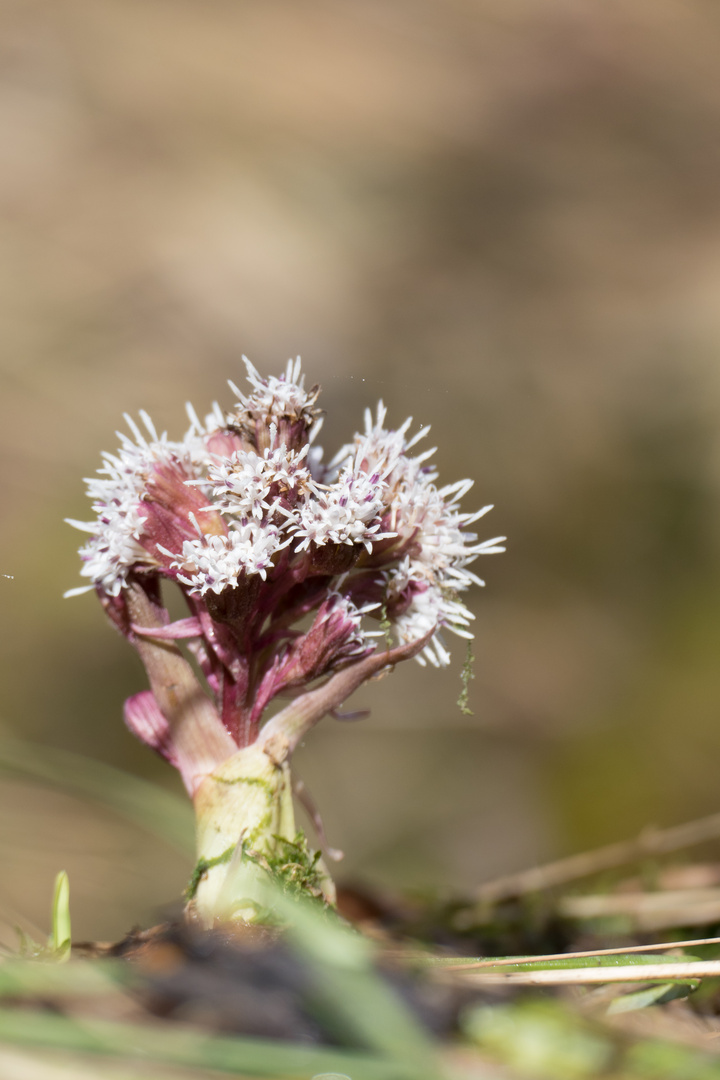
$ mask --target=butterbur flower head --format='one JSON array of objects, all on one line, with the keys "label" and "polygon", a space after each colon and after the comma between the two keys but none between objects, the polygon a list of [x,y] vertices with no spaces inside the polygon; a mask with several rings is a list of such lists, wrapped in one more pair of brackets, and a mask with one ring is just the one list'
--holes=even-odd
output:
[{"label": "butterbur flower head", "polygon": [[306,392],[299,358],[289,362],[285,373],[278,378],[271,376],[266,379],[262,378],[254,367],[245,359],[248,380],[253,391],[247,396],[231,381],[230,385],[239,402],[227,417],[227,427],[262,452],[273,444],[274,439],[272,433],[273,426],[282,445],[297,451],[306,446],[312,430],[318,420],[319,410],[314,407],[321,389],[316,385]]},{"label": "butterbur flower head", "polygon": [[[467,568],[479,555],[501,550],[501,538],[479,542],[468,526],[491,507],[467,515],[458,505],[471,486],[470,480],[438,488],[430,450],[419,454],[414,449],[428,429],[410,435],[411,419],[395,430],[386,426],[386,411],[381,402],[375,417],[366,412],[365,427],[322,469],[318,447],[311,446],[319,428],[318,387],[306,391],[298,359],[279,377],[264,378],[246,361],[250,390],[246,395],[231,383],[238,402],[225,414],[216,406],[203,422],[189,406],[192,425],[179,442],[157,433],[148,415],[141,412],[142,428],[126,416],[131,435],[121,434],[118,452],[104,455],[98,476],[87,481],[96,519],[71,523],[91,534],[81,551],[83,573],[120,626],[130,587],[154,598],[156,640],[187,640],[204,673],[220,723],[240,746],[256,740],[265,709],[274,698],[312,683],[380,649],[389,632],[400,646],[423,641],[416,659],[442,666],[450,660],[444,630],[469,638],[472,618],[460,595],[479,579]],[[172,626],[160,600],[159,582],[172,581],[186,597],[189,618]],[[128,618],[123,622],[132,641],[152,635]]]},{"label": "butterbur flower head", "polygon": [[[217,808],[219,795],[208,796],[207,784],[234,755],[253,747],[253,770],[261,760],[280,771],[307,729],[377,671],[409,657],[441,666],[450,660],[445,631],[470,638],[472,617],[461,596],[479,578],[468,568],[478,556],[502,550],[502,538],[481,541],[468,528],[491,507],[470,515],[459,508],[471,481],[440,487],[428,452],[414,450],[428,429],[410,435],[411,419],[395,430],[387,426],[384,405],[326,466],[316,440],[320,429],[317,385],[306,391],[298,358],[278,377],[263,378],[247,360],[248,393],[230,384],[237,400],[227,413],[216,405],[202,421],[189,405],[190,428],[177,442],[157,433],[148,415],[141,413],[141,426],[126,416],[130,434],[120,434],[120,449],[104,456],[98,475],[86,481],[94,516],[90,522],[70,522],[90,535],[80,551],[85,588],[96,590],[110,618],[135,647],[146,667],[151,687],[128,701],[125,719],[137,735],[177,766],[196,804]],[[163,588],[177,587],[186,601],[187,617],[171,622]],[[262,726],[269,706],[284,697],[290,702]]]}]

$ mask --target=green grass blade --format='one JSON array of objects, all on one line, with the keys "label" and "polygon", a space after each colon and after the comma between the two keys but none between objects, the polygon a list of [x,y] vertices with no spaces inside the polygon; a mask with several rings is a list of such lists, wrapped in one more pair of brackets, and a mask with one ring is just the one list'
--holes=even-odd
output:
[{"label": "green grass blade", "polygon": [[104,959],[90,962],[71,959],[67,964],[59,965],[27,960],[10,959],[0,964],[0,997],[34,997],[63,998],[76,996],[85,997],[95,997],[116,991],[135,982],[135,977],[131,967],[126,962]]},{"label": "green grass blade", "polygon": [[[683,963],[701,961],[700,957],[688,953],[680,956],[655,952],[651,953],[639,953],[603,955],[586,957],[573,957],[533,961],[533,957],[497,957],[504,962],[495,966],[491,963],[492,957],[479,960],[464,958],[422,958],[420,963],[441,967],[456,966],[459,972],[467,965],[472,972],[472,964],[482,963],[484,967],[474,969],[485,974],[541,971],[546,970],[576,970],[603,967],[611,968],[629,966],[641,966],[659,963]],[[517,959],[517,963],[505,963],[510,959]]]},{"label": "green grass blade", "polygon": [[416,1064],[334,1049],[256,1039],[202,1034],[173,1025],[167,1025],[164,1030],[154,1027],[95,1020],[84,1020],[43,1012],[0,1008],[0,1042],[48,1049],[81,1051],[121,1058],[202,1069],[213,1069],[241,1076],[260,1077],[282,1077],[291,1080],[306,1080],[316,1074],[334,1072],[348,1075],[354,1080],[416,1080],[418,1074]]},{"label": "green grass blade", "polygon": [[685,998],[697,988],[700,980],[687,980],[678,982],[669,982],[655,985],[636,992],[618,996],[612,1001],[607,1010],[607,1015],[616,1015],[622,1013],[639,1010],[653,1005],[662,1004],[677,998]]},{"label": "green grass blade", "polygon": [[286,926],[287,937],[299,954],[304,957],[314,975],[313,1005],[324,1024],[340,1042],[363,1045],[394,1060],[413,1062],[415,1080],[429,1080],[438,1076],[433,1045],[422,1028],[398,996],[374,968],[374,951],[369,941],[341,921],[335,912],[322,908],[319,904],[286,894],[267,874],[246,861],[238,866],[232,888],[233,895],[246,897]]},{"label": "green grass blade", "polygon": [[48,942],[48,948],[56,960],[65,960],[69,959],[71,943],[71,926],[69,902],[69,879],[66,871],[61,871],[56,875],[51,913],[51,932]]}]

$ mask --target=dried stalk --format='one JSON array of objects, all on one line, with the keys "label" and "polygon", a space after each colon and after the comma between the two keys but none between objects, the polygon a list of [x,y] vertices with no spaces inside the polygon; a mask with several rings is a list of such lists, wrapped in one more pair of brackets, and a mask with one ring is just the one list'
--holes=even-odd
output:
[{"label": "dried stalk", "polygon": [[475,892],[474,900],[477,905],[485,905],[571,883],[581,878],[629,864],[650,856],[670,853],[720,837],[720,813],[666,829],[646,828],[634,839],[613,844],[548,863],[542,866],[501,877],[480,886]]},{"label": "dried stalk", "polygon": [[454,970],[453,975],[455,979],[460,978],[463,982],[478,986],[499,985],[578,985],[594,983],[673,982],[699,978],[720,976],[720,960],[662,963],[639,966],[605,967],[513,973],[508,974],[471,972],[463,974]]}]

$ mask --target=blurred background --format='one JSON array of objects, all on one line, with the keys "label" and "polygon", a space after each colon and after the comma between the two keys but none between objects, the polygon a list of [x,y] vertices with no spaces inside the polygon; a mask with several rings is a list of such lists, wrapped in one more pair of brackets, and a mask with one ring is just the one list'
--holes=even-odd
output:
[{"label": "blurred background", "polygon": [[[185,429],[184,403],[230,402],[225,379],[242,380],[241,352],[268,375],[301,353],[309,381],[322,383],[327,453],[361,425],[363,407],[383,397],[393,422],[430,423],[442,480],[476,479],[466,509],[495,502],[481,536],[509,535],[508,553],[481,561],[487,587],[470,598],[478,620],[471,717],[456,708],[464,648],[456,641],[452,668],[441,673],[410,665],[356,696],[373,714],[361,724],[322,723],[298,756],[297,767],[323,811],[329,841],[347,851],[339,879],[452,892],[536,862],[720,809],[720,81],[720,11],[705,0],[521,0],[304,0],[105,0],[5,0],[0,9],[0,261],[2,504],[2,731],[104,761],[178,791],[175,774],[124,731],[122,699],[145,685],[139,662],[106,623],[92,595],[63,601],[62,590],[78,584],[78,536],[61,519],[89,515],[82,481],[116,445],[122,412],[145,408],[174,438]],[[46,927],[53,874],[68,869],[77,937],[113,937],[157,917],[187,882],[191,863],[140,828],[81,799],[14,779],[0,780],[0,915],[12,923],[24,916]]]}]

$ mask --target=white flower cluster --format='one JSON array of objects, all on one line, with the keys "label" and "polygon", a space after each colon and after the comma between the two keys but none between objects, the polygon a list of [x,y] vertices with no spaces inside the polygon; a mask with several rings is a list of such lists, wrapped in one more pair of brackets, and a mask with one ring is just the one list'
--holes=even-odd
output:
[{"label": "white flower cluster", "polygon": [[98,471],[98,476],[85,479],[88,495],[93,501],[92,509],[97,515],[96,521],[88,522],[66,519],[73,527],[92,535],[80,551],[82,562],[81,576],[89,579],[91,583],[65,592],[66,598],[98,588],[112,596],[118,596],[132,567],[152,561],[139,541],[145,530],[143,504],[148,481],[158,466],[178,461],[191,476],[194,470],[192,438],[179,443],[169,441],[165,433],[159,436],[148,414],[142,410],[140,415],[149,436],[148,440],[131,417],[123,415],[135,438],[134,442],[122,432],[116,433],[122,444],[116,454],[102,453],[104,464]]},{"label": "white flower cluster", "polygon": [[379,474],[369,475],[362,469],[362,462],[359,454],[342,467],[334,483],[330,485],[313,485],[314,498],[303,503],[299,508],[299,520],[291,526],[299,541],[298,550],[305,550],[312,543],[322,545],[330,542],[338,544],[363,544],[367,551],[371,553],[373,542],[396,535],[381,532],[380,517],[385,507],[385,481]]},{"label": "white flower cluster", "polygon": [[246,524],[231,527],[226,535],[203,535],[198,525],[198,539],[184,541],[181,555],[170,564],[178,570],[178,580],[189,587],[190,591],[202,596],[211,591],[217,594],[236,584],[242,572],[259,575],[265,581],[268,569],[272,567],[275,553],[290,542],[290,538],[282,540],[277,529],[271,525],[262,526],[255,520]]},{"label": "white flower cluster", "polygon": [[[434,628],[446,627],[459,636],[470,639],[474,636],[468,628],[474,617],[457,596],[473,583],[483,586],[484,582],[466,567],[479,555],[503,552],[504,536],[478,543],[477,535],[464,530],[493,508],[490,504],[471,515],[459,512],[459,501],[472,488],[473,480],[465,480],[438,489],[435,484],[438,474],[424,463],[435,453],[436,447],[412,458],[408,453],[430,429],[425,427],[408,440],[404,439],[413,421],[410,417],[397,431],[385,430],[386,408],[379,402],[376,423],[366,409],[364,436],[356,436],[357,457],[363,459],[366,469],[384,469],[391,513],[390,526],[398,534],[398,547],[409,549],[402,559],[384,573],[389,600],[410,594],[410,603],[393,621],[394,631],[400,643],[416,640]],[[437,631],[417,660],[423,665],[427,659],[435,666],[446,665],[451,657]]]},{"label": "white flower cluster", "polygon": [[[500,538],[482,542],[466,528],[490,509],[488,505],[475,514],[460,513],[459,502],[472,485],[469,480],[438,489],[435,470],[426,464],[434,450],[413,457],[410,452],[429,429],[407,438],[411,419],[394,431],[385,428],[386,408],[380,403],[375,421],[367,411],[364,432],[343,448],[327,468],[320,467],[321,449],[311,445],[321,427],[315,407],[318,389],[305,390],[298,358],[281,377],[264,379],[246,359],[251,394],[245,395],[231,383],[239,404],[226,416],[216,404],[203,423],[189,406],[191,428],[179,443],[158,436],[147,414],[141,413],[149,438],[127,417],[135,442],[123,434],[117,455],[105,454],[99,477],[86,481],[97,519],[90,523],[70,522],[92,535],[81,551],[84,577],[99,591],[117,597],[133,568],[153,569],[175,579],[196,599],[237,587],[242,577],[257,575],[264,581],[286,572],[302,583],[318,548],[328,548],[328,596],[337,596],[330,610],[337,610],[341,598],[357,635],[362,618],[378,608],[401,644],[445,627],[469,639],[471,614],[457,596],[473,583],[483,584],[467,567],[477,556],[503,550]],[[437,632],[418,659],[439,665],[448,663],[449,655]],[[340,560],[332,571],[332,550],[352,548],[350,573]],[[162,530],[157,526],[148,505],[163,502]]]},{"label": "white flower cluster", "polygon": [[304,376],[301,372],[301,362],[298,356],[295,361],[288,361],[286,372],[280,377],[270,376],[264,379],[250,362],[243,356],[246,367],[248,380],[253,388],[252,395],[245,395],[230,379],[228,384],[238,398],[242,409],[249,417],[271,423],[274,418],[289,416],[300,418],[304,416],[313,416],[312,409],[319,393],[319,386],[308,392],[304,390]]},{"label": "white flower cluster", "polygon": [[[207,480],[212,486],[213,507],[229,515],[242,519],[254,518],[261,521],[281,505],[280,496],[292,494],[296,496],[309,490],[312,486],[309,470],[301,463],[310,448],[307,443],[298,454],[284,445],[266,448],[261,456],[253,450],[235,451],[232,456],[210,464],[207,474]],[[276,437],[274,425],[271,425],[271,437],[274,444]]]}]

